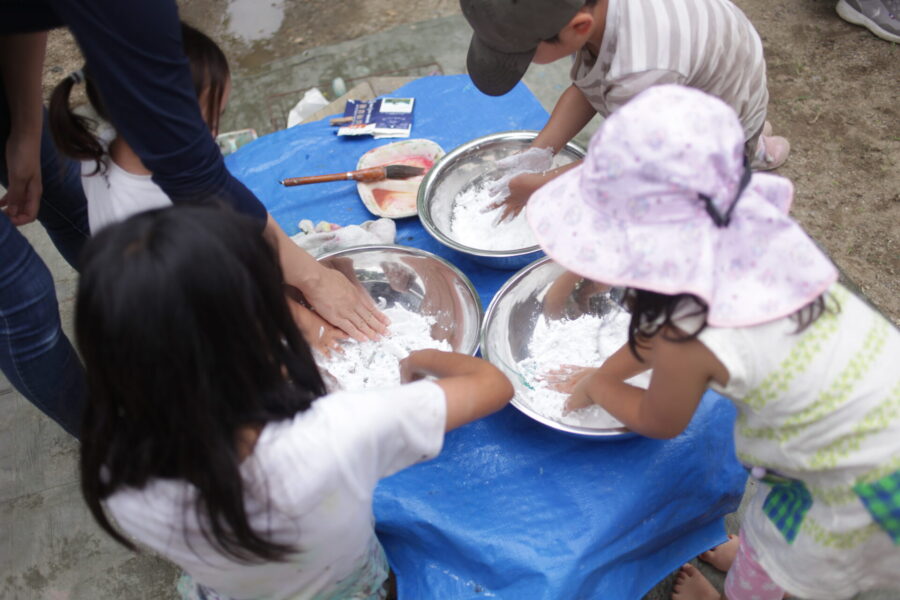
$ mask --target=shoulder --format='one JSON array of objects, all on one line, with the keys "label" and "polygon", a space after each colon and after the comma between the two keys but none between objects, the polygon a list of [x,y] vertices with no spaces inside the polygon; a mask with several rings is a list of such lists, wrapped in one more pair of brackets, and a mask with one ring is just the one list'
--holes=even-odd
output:
[{"label": "shoulder", "polygon": [[278,441],[289,444],[326,442],[330,445],[340,438],[342,444],[351,443],[354,438],[367,438],[395,430],[407,421],[431,425],[439,422],[442,428],[446,414],[446,403],[443,389],[433,381],[423,381],[389,388],[354,391],[338,391],[317,399],[308,410],[282,422],[267,425],[261,438],[271,443]]}]

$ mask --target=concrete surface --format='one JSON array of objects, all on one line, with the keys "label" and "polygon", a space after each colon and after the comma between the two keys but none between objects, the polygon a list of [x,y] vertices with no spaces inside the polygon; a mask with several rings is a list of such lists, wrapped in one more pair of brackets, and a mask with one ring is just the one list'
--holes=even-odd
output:
[{"label": "concrete surface", "polygon": [[[174,598],[175,567],[148,554],[135,555],[114,543],[96,527],[81,500],[77,481],[77,444],[0,379],[0,531],[1,599],[87,600],[113,598]],[[340,76],[349,87],[375,76],[415,77],[435,72],[449,74],[462,72],[469,31],[461,17],[452,15],[397,27],[353,40],[317,47],[270,61],[265,47],[256,48],[253,60],[244,61],[235,76],[233,96],[222,129],[254,127],[262,134],[281,126],[287,112],[307,87],[318,86],[330,95],[332,79]],[[38,225],[30,225],[23,230],[54,273],[63,321],[70,336],[76,275],[60,258]],[[565,64],[530,69],[525,81],[549,110],[568,82]],[[670,598],[671,576],[646,596],[650,600]],[[884,600],[900,598],[900,593],[865,594],[859,600]],[[584,145],[597,122],[577,139]],[[729,518],[729,529],[735,532],[739,517]],[[866,44],[865,33],[849,30]]]}]

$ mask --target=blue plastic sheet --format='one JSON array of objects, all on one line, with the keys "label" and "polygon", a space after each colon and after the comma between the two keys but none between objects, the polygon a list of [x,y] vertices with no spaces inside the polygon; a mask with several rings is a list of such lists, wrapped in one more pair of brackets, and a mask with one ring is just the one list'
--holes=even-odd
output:
[{"label": "blue plastic sheet", "polygon": [[[377,489],[374,504],[378,533],[397,576],[401,600],[495,598],[513,600],[636,599],[683,562],[724,539],[722,516],[737,509],[747,475],[734,458],[732,435],[734,409],[726,399],[708,391],[687,431],[674,440],[660,441],[638,437],[614,442],[599,442],[572,437],[544,427],[509,407],[493,416],[449,433],[441,456],[384,480]],[[231,171],[261,198],[277,221],[292,235],[300,218],[350,224],[372,218],[359,200],[354,182],[284,188],[276,182],[285,177],[352,170],[361,153],[391,140],[338,138],[326,120],[273,133],[245,146],[226,160]],[[414,137],[430,138],[449,150],[478,136],[515,129],[541,129],[548,115],[522,83],[504,97],[492,98],[479,93],[466,75],[418,79],[390,95],[416,98]],[[456,256],[429,237],[415,217],[398,221],[398,243],[426,249],[455,262],[473,280],[485,306],[512,273],[492,270]]]}]

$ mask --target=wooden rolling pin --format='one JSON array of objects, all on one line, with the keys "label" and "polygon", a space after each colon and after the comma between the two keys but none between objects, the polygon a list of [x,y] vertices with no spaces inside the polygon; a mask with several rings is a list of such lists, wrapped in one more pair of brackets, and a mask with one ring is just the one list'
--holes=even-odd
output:
[{"label": "wooden rolling pin", "polygon": [[285,186],[294,186],[315,183],[350,180],[361,182],[375,182],[387,179],[406,179],[424,174],[424,168],[400,164],[392,164],[341,173],[289,178],[281,180],[280,183]]}]

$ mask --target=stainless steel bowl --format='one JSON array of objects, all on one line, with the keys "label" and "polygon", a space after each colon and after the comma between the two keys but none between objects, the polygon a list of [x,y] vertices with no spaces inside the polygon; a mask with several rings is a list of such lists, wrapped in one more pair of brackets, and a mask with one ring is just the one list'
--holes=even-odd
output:
[{"label": "stainless steel bowl", "polygon": [[410,311],[434,317],[436,321],[431,333],[435,339],[448,341],[454,351],[474,355],[478,348],[480,327],[483,314],[481,302],[475,288],[467,277],[453,265],[429,252],[415,248],[391,245],[356,246],[326,254],[317,259],[322,263],[341,272],[362,288],[384,309],[398,304]]},{"label": "stainless steel bowl", "polygon": [[[490,171],[497,160],[526,150],[538,131],[509,131],[486,136],[468,142],[454,149],[437,162],[427,174],[420,185],[417,200],[418,214],[425,229],[438,241],[454,251],[467,256],[484,265],[499,269],[519,269],[543,255],[538,245],[514,250],[487,250],[469,247],[457,242],[449,236],[450,223],[456,197],[477,179]],[[554,159],[553,167],[561,166],[583,158],[585,152],[575,144],[569,143]]]},{"label": "stainless steel bowl", "polygon": [[502,370],[513,383],[517,393],[511,404],[536,421],[560,431],[579,436],[606,439],[620,439],[636,435],[622,427],[603,429],[578,426],[559,422],[539,413],[530,406],[524,396],[528,386],[516,363],[529,357],[529,345],[536,324],[541,317],[550,320],[573,319],[585,314],[603,315],[612,310],[618,310],[622,292],[620,288],[594,293],[561,278],[568,272],[549,258],[543,258],[516,273],[495,295],[484,318],[481,335],[482,356]]}]

